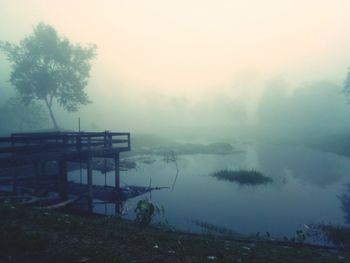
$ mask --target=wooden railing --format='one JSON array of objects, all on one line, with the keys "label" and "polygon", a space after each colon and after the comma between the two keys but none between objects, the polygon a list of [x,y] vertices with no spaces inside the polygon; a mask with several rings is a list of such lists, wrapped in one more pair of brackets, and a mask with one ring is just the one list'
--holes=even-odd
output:
[{"label": "wooden railing", "polygon": [[0,154],[6,155],[13,153],[24,154],[40,152],[42,153],[49,152],[72,151],[77,151],[77,152],[101,149],[110,150],[115,149],[130,150],[130,133],[116,133],[107,131],[105,132],[59,132],[37,133],[16,133],[11,135],[11,137],[0,137]]}]

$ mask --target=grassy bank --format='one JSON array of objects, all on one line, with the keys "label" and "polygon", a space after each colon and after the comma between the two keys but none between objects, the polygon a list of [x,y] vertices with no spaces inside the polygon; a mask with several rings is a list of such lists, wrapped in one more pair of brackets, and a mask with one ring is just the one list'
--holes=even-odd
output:
[{"label": "grassy bank", "polygon": [[116,218],[106,217],[71,215],[59,212],[40,210],[7,204],[0,204],[0,262],[350,262],[350,254],[346,252],[338,252],[301,246],[297,247],[263,242],[247,242],[219,239],[213,237],[166,232],[153,228],[141,229],[131,222]]}]

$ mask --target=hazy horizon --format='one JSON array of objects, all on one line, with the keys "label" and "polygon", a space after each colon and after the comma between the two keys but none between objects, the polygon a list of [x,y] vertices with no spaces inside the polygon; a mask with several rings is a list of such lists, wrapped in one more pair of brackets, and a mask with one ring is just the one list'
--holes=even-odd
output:
[{"label": "hazy horizon", "polygon": [[[77,118],[81,116],[83,129],[116,130],[166,134],[187,133],[197,134],[215,132],[220,136],[253,133],[269,133],[268,128],[276,122],[288,121],[288,114],[296,108],[308,111],[307,102],[300,106],[300,96],[307,96],[313,103],[313,114],[298,114],[302,121],[293,121],[293,126],[284,131],[292,137],[296,127],[311,126],[309,119],[313,119],[312,127],[306,127],[308,133],[319,130],[334,132],[347,130],[350,126],[345,123],[349,112],[345,97],[341,92],[344,79],[350,63],[350,30],[347,11],[350,7],[350,1],[280,1],[274,0],[262,1],[159,1],[46,1],[42,0],[24,1],[10,1],[0,0],[0,40],[16,43],[32,33],[33,28],[41,21],[53,26],[61,36],[65,36],[73,43],[87,44],[92,43],[97,44],[97,58],[92,61],[91,77],[86,90],[93,103],[82,107],[78,113],[69,114],[57,109],[59,123],[65,128],[76,128]],[[0,53],[0,92],[8,96],[14,90],[9,83],[10,66],[4,55]],[[281,83],[271,88],[276,79]],[[280,116],[273,117],[277,110]],[[280,102],[288,99],[288,103]]]}]

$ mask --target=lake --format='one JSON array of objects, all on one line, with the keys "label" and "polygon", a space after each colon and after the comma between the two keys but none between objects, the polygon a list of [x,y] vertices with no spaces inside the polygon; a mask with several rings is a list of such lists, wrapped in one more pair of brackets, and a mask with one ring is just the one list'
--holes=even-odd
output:
[{"label": "lake", "polygon": [[[167,186],[171,189],[157,190],[139,197],[128,200],[124,205],[124,217],[131,219],[135,217],[133,211],[138,201],[147,197],[156,205],[164,209],[164,215],[156,216],[155,221],[167,222],[178,229],[191,232],[203,232],[203,229],[193,222],[207,223],[226,228],[242,234],[254,235],[258,232],[263,233],[269,232],[274,237],[293,237],[296,231],[308,225],[322,223],[327,223],[344,225],[346,212],[342,208],[342,204],[339,196],[349,190],[345,185],[350,182],[350,159],[331,153],[322,152],[310,149],[303,146],[254,144],[242,144],[234,146],[242,150],[234,154],[222,155],[200,154],[177,156],[177,164],[179,171],[176,182],[174,182],[177,173],[176,162],[165,162],[162,156],[150,156],[154,162],[148,164],[137,161],[137,169],[121,172],[121,185],[137,185],[159,187]],[[249,186],[243,186],[233,182],[221,181],[209,175],[214,172],[223,169],[252,169],[257,170],[272,178],[274,182],[263,185]],[[100,213],[113,214],[115,210],[114,205],[100,205],[96,204],[94,210]],[[94,172],[94,183],[103,185],[106,177],[98,172]],[[109,185],[114,185],[114,172],[107,174],[106,180]],[[75,171],[69,178],[77,181],[79,177]],[[140,155],[129,159],[140,160]]]}]

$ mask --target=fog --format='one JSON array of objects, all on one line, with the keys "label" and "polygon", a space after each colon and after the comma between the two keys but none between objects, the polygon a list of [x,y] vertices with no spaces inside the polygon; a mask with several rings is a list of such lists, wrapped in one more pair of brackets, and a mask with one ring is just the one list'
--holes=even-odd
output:
[{"label": "fog", "polygon": [[[175,1],[154,0],[150,1],[54,1],[37,0],[29,1],[12,1],[0,0],[0,40],[16,43],[32,33],[33,28],[41,21],[53,26],[61,36],[67,37],[71,42],[83,45],[93,43],[97,45],[97,57],[92,62],[92,72],[86,91],[93,103],[82,107],[75,113],[68,113],[54,105],[60,127],[76,130],[79,116],[83,130],[107,130],[157,134],[181,138],[240,139],[265,138],[290,139],[344,133],[349,130],[348,119],[350,108],[342,91],[347,69],[350,64],[350,30],[348,13],[350,2],[346,0],[328,1],[275,0],[259,1],[211,1],[207,0]],[[4,104],[6,99],[16,94],[9,82],[11,67],[5,56],[0,53],[0,105]],[[51,124],[49,118],[41,128],[50,128]]]},{"label": "fog", "polygon": [[[238,261],[275,262],[302,262],[304,258],[311,262],[349,262],[350,240],[350,89],[350,0],[342,0],[56,0],[0,0],[0,219],[1,225],[0,242],[9,252],[4,259],[14,262],[36,262],[39,256],[58,262],[60,257],[78,262],[106,262],[116,259],[128,262],[199,262],[208,261],[225,262],[234,258]],[[87,213],[114,215],[134,222],[97,217],[82,220]],[[186,236],[186,232],[205,234],[205,238]],[[30,214],[28,205],[43,208]],[[225,241],[211,238],[212,234],[225,237]],[[158,227],[145,230],[150,225]]]}]

